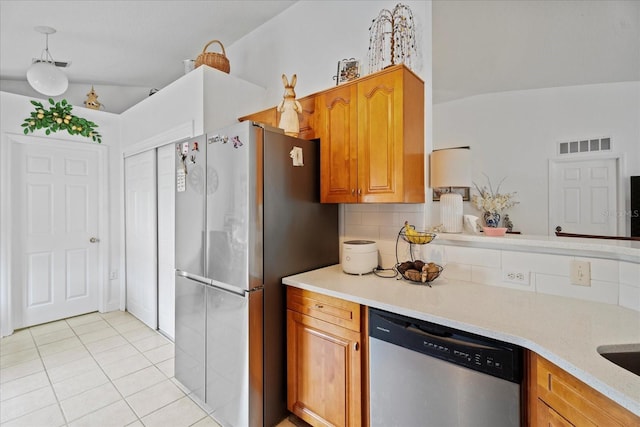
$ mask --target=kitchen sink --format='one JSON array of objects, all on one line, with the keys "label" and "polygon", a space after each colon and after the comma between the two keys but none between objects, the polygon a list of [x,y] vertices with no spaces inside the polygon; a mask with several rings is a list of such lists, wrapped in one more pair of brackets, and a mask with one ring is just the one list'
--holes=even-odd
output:
[{"label": "kitchen sink", "polygon": [[640,376],[640,343],[638,344],[612,345],[605,345],[597,348],[598,353],[605,358],[615,364],[639,376]]}]

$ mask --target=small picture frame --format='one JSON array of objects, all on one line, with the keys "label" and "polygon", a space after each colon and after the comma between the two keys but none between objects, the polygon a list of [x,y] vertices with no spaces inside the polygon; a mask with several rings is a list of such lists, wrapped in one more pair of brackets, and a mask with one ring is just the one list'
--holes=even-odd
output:
[{"label": "small picture frame", "polygon": [[453,192],[461,195],[464,201],[470,201],[470,187],[450,187],[452,188],[446,187],[448,188],[433,188],[433,194],[432,201],[440,201],[440,196],[449,192]]},{"label": "small picture frame", "polygon": [[354,58],[347,59],[343,59],[338,62],[338,66],[337,75],[333,77],[336,81],[336,85],[350,81],[360,77],[360,62]]}]

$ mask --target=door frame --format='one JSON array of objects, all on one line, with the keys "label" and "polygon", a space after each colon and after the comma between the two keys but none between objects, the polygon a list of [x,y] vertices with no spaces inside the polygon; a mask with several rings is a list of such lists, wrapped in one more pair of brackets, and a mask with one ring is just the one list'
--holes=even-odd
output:
[{"label": "door frame", "polygon": [[108,294],[108,260],[109,248],[111,244],[108,223],[109,209],[108,192],[107,163],[109,147],[99,144],[32,135],[27,136],[8,132],[3,134],[0,146],[0,177],[0,234],[2,238],[0,242],[0,274],[0,336],[7,336],[14,332],[15,318],[18,312],[13,303],[11,262],[13,244],[11,236],[12,210],[10,198],[13,172],[12,161],[12,148],[14,144],[45,145],[50,145],[54,144],[58,147],[67,149],[91,151],[97,153],[98,172],[98,211],[97,220],[100,239],[104,244],[98,246],[98,299],[97,308],[101,313],[107,310]]},{"label": "door frame", "polygon": [[[569,156],[565,158],[555,158],[549,159],[548,176],[548,216],[547,220],[548,224],[548,236],[555,236],[555,225],[552,221],[558,215],[558,210],[553,201],[553,195],[552,191],[553,185],[553,180],[559,164],[573,163],[576,162],[606,160],[614,160],[616,167],[616,181],[617,185],[616,204],[616,208],[617,212],[626,212],[625,199],[628,189],[625,183],[626,169],[626,159],[624,153],[606,153],[608,154],[581,155]],[[616,215],[617,235],[625,236],[628,228],[627,223],[628,218],[624,215]]]}]

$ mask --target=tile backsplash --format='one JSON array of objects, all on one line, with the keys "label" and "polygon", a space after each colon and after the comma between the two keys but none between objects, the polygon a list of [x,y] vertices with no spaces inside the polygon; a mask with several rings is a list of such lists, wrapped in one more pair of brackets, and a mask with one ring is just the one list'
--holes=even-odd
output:
[{"label": "tile backsplash", "polygon": [[425,229],[425,204],[341,204],[344,235],[350,238],[364,238],[374,240],[395,240],[399,232],[405,221],[407,221],[418,229]]},{"label": "tile backsplash", "polygon": [[[440,242],[412,247],[403,241],[397,242],[398,233],[406,220],[418,229],[425,229],[429,219],[424,204],[360,204],[356,205],[341,205],[341,220],[342,240],[365,239],[377,241],[380,267],[391,268],[397,263],[396,246],[399,262],[410,258],[409,250],[413,250],[414,258],[435,262],[445,267],[440,280],[462,280],[476,283],[613,304],[640,311],[640,264],[630,262],[568,255],[462,246]],[[570,265],[572,260],[590,262],[591,284],[587,287],[570,284]],[[518,283],[508,280],[508,273],[521,273],[522,280]]]}]

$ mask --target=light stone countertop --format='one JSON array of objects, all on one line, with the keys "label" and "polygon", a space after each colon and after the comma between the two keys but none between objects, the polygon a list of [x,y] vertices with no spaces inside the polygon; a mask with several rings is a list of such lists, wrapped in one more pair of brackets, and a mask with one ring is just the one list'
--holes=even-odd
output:
[{"label": "light stone countertop", "polygon": [[492,237],[481,234],[457,233],[438,233],[436,239],[431,243],[495,249],[503,249],[532,252],[549,253],[601,258],[640,263],[640,241],[586,238],[510,234],[500,237]]},{"label": "light stone countertop", "polygon": [[598,354],[597,348],[602,345],[640,344],[640,313],[619,306],[477,284],[440,278],[436,279],[430,287],[399,280],[379,277],[372,274],[357,276],[345,274],[339,264],[283,278],[284,284],[328,295],[396,313],[452,327],[519,345],[544,357],[640,417],[640,377],[610,362]]}]

